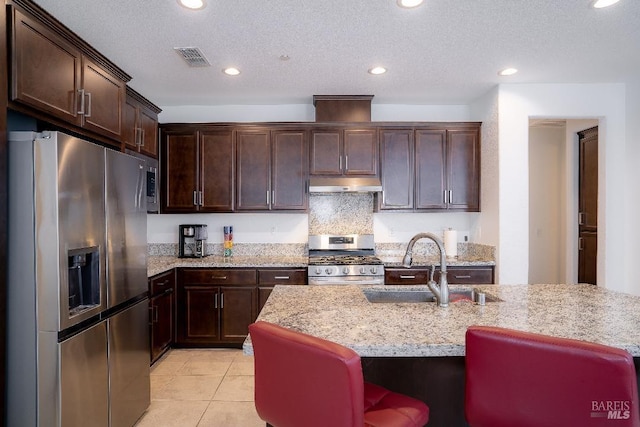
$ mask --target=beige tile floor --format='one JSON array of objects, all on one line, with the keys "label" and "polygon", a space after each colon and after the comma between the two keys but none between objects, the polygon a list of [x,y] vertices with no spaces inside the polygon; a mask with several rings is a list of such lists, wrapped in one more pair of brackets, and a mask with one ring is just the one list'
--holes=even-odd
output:
[{"label": "beige tile floor", "polygon": [[135,427],[254,427],[264,427],[265,423],[257,415],[254,404],[254,372],[253,357],[243,355],[241,350],[231,349],[172,349],[151,367],[151,405]]}]

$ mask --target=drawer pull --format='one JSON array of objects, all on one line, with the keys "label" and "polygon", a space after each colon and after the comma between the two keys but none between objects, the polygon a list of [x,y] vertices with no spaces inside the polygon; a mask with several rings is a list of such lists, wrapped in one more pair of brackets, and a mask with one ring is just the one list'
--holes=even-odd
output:
[{"label": "drawer pull", "polygon": [[214,280],[227,280],[227,276],[212,276],[211,278]]},{"label": "drawer pull", "polygon": [[417,277],[414,275],[400,275],[400,279],[414,279]]},{"label": "drawer pull", "polygon": [[454,277],[457,279],[470,279],[471,277],[471,275],[455,275]]},{"label": "drawer pull", "polygon": [[162,282],[157,284],[157,286],[167,286],[165,285],[169,284],[169,280],[168,279]]},{"label": "drawer pull", "polygon": [[289,280],[290,278],[290,276],[275,276],[274,279],[277,280]]}]

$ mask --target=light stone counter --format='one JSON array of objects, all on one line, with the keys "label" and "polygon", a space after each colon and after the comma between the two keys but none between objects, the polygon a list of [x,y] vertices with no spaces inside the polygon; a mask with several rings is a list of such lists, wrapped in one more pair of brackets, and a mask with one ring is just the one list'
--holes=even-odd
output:
[{"label": "light stone counter", "polygon": [[273,256],[234,256],[230,257],[212,256],[201,258],[179,258],[175,256],[149,256],[147,265],[148,277],[151,277],[177,267],[223,268],[230,268],[234,267],[245,268],[275,267],[290,268],[306,268],[308,264],[308,257],[301,257],[297,256],[287,257],[283,256],[279,257]]},{"label": "light stone counter", "polygon": [[[365,297],[360,286],[276,286],[258,318],[339,343],[351,348],[363,357],[414,357],[463,356],[465,331],[469,325],[490,325],[595,342],[624,349],[636,357],[640,356],[640,297],[610,291],[590,285],[484,285],[475,287],[485,291],[487,295],[499,297],[504,302],[489,302],[483,307],[468,301],[453,302],[448,308],[437,307],[434,303],[369,303]],[[243,345],[244,352],[251,355],[253,351],[249,336]],[[426,289],[422,286],[378,286],[383,288]],[[471,287],[451,285],[451,290],[467,289]]]}]

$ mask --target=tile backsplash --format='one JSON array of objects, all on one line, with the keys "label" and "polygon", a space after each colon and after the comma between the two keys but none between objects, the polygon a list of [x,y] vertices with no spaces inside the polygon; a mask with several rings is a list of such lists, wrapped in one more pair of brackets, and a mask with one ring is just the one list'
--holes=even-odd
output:
[{"label": "tile backsplash", "polygon": [[373,234],[373,193],[329,193],[327,194],[311,194],[309,198],[309,235],[326,234]]}]

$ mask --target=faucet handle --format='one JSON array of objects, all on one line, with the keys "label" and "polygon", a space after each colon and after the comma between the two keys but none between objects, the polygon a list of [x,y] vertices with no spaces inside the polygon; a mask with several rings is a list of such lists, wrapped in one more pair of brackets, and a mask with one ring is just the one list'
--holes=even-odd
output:
[{"label": "faucet handle", "polygon": [[431,265],[430,268],[430,275],[429,280],[433,282],[434,281],[435,265]]}]

